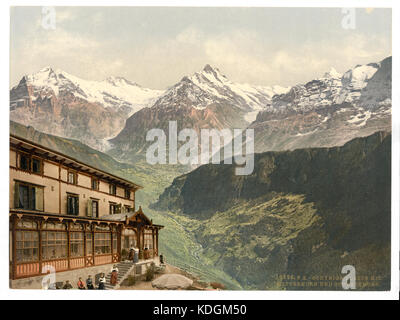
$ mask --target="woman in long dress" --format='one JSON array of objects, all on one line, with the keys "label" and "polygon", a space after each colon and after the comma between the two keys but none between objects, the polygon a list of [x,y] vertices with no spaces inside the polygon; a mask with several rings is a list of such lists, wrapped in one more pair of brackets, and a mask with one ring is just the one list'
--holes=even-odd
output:
[{"label": "woman in long dress", "polygon": [[111,285],[115,285],[117,284],[118,274],[119,271],[116,265],[114,265],[111,271],[111,275],[110,282]]}]

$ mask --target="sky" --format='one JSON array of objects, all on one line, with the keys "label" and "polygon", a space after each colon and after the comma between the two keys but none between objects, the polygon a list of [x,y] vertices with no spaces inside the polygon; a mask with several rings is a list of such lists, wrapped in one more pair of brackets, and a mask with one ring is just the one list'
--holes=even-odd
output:
[{"label": "sky", "polygon": [[[216,67],[232,81],[266,86],[275,85],[288,86],[306,82],[321,76],[332,68],[342,73],[359,64],[378,62],[391,55],[391,9],[358,8],[355,12],[355,20],[347,20],[348,13],[344,13],[341,8],[250,8],[108,7],[55,7],[55,24],[51,24],[47,9],[40,7],[11,7],[10,86],[17,84],[24,75],[34,73],[47,66],[64,71],[84,79],[102,80],[110,76],[122,76],[145,87],[156,89],[165,89],[173,85],[183,77],[200,70],[207,64]],[[350,28],[343,28],[343,21],[350,22]]]}]

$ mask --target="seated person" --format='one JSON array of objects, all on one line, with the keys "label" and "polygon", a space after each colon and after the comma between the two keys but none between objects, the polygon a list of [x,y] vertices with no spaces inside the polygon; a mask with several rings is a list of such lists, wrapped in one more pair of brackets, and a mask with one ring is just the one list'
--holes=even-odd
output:
[{"label": "seated person", "polygon": [[89,275],[87,281],[86,279],[87,289],[89,290],[93,290],[94,288],[93,280],[91,275]]},{"label": "seated person", "polygon": [[63,287],[63,289],[73,289],[72,285],[70,284],[69,280],[66,280],[66,282]]},{"label": "seated person", "polygon": [[82,278],[79,278],[79,280],[77,284],[79,290],[84,290],[86,289],[85,284],[82,280]]}]

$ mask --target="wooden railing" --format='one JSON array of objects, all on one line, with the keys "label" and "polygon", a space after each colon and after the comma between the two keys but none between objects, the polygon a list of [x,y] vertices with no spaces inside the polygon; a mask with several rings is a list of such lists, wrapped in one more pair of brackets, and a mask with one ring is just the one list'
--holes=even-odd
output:
[{"label": "wooden railing", "polygon": [[85,257],[78,257],[76,258],[71,258],[70,261],[70,269],[82,268],[85,267]]},{"label": "wooden railing", "polygon": [[45,266],[50,266],[54,268],[56,272],[68,270],[68,259],[64,259],[66,258],[62,259],[52,260],[42,262],[42,268]]},{"label": "wooden railing", "polygon": [[[52,260],[42,261],[42,270],[50,270],[49,267],[54,268],[55,271],[58,272],[82,268],[98,265],[101,265],[115,263],[120,261],[120,257],[119,254],[106,254],[104,255],[99,255],[94,257],[94,264],[89,262],[92,262],[93,260],[92,256],[83,257],[65,258]],[[15,273],[15,279],[42,275],[39,262],[26,262],[22,263],[17,263]]]},{"label": "wooden railing", "polygon": [[110,254],[105,255],[95,256],[95,265],[111,264],[112,262],[112,255]]},{"label": "wooden railing", "polygon": [[30,263],[25,263],[17,264],[16,268],[16,272],[19,278],[20,277],[26,277],[39,274],[39,268],[40,270],[39,263],[40,262],[28,262]]}]

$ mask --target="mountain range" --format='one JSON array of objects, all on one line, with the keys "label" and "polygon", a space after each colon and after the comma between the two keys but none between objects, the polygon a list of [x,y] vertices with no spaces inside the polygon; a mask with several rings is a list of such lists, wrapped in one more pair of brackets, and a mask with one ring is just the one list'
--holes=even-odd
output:
[{"label": "mountain range", "polygon": [[296,148],[340,145],[355,137],[368,135],[380,130],[391,130],[391,57],[380,62],[356,66],[341,75],[332,69],[320,78],[288,88],[277,86],[257,86],[232,82],[215,67],[207,65],[200,71],[185,77],[166,90],[154,90],[141,87],[135,83],[120,77],[112,77],[102,81],[88,81],[48,67],[34,74],[25,76],[10,92],[11,108],[10,116],[13,121],[32,126],[41,131],[76,139],[99,150],[106,151],[118,159],[131,162],[143,156],[148,145],[145,139],[148,130],[158,128],[168,132],[168,121],[178,121],[178,129],[192,128],[198,131],[202,128],[254,128],[256,152],[292,149]]},{"label": "mountain range", "polygon": [[152,104],[157,97],[161,95],[164,91],[144,88],[122,77],[110,77],[102,81],[90,81],[78,78],[61,70],[54,70],[49,66],[36,73],[23,77],[19,83],[10,90],[10,116],[12,120],[27,125],[31,125],[41,131],[65,137],[78,139],[82,142],[104,151],[107,147],[107,140],[119,133],[128,117],[145,106]]},{"label": "mountain range", "polygon": [[255,129],[255,152],[262,152],[270,150],[292,150],[298,148],[339,146],[356,137],[368,136],[377,131],[391,131],[391,112],[392,102],[391,98],[392,82],[392,58],[390,57],[380,62],[357,66],[341,75],[332,70],[321,78],[299,85],[292,87],[288,93],[274,96],[271,105],[257,115],[257,119],[248,127]]}]

